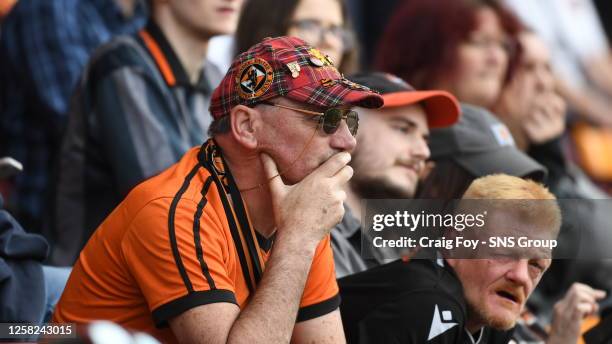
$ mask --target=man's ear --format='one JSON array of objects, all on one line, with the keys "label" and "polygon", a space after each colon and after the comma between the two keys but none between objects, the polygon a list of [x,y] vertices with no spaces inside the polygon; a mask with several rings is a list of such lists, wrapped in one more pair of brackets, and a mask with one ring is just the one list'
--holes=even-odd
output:
[{"label": "man's ear", "polygon": [[246,148],[255,149],[258,144],[254,129],[257,124],[260,120],[260,113],[256,109],[241,105],[237,105],[230,111],[231,128],[231,132],[234,139]]}]

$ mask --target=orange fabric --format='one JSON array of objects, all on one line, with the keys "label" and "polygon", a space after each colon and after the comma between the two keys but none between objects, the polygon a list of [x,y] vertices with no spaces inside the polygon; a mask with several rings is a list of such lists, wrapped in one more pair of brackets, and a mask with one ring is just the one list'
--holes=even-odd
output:
[{"label": "orange fabric", "polygon": [[149,50],[153,56],[168,85],[173,86],[176,84],[176,79],[168,62],[166,58],[158,45],[146,30],[139,31],[139,35],[143,40]]},{"label": "orange fabric", "polygon": [[598,181],[607,182],[612,181],[612,129],[608,128],[603,128],[589,125],[585,123],[577,123],[572,130],[572,135],[576,146],[579,162],[586,172],[593,178]]},{"label": "orange fabric", "polygon": [[[210,184],[200,219],[199,233],[202,256],[214,284],[214,288],[203,272],[194,235],[194,217],[202,198],[201,192],[211,174],[204,168],[200,168],[177,203],[174,221],[176,244],[185,273],[192,285],[193,293],[189,293],[174,256],[169,232],[169,210],[178,191],[185,181],[186,177],[197,163],[198,148],[194,148],[169,169],[137,186],[98,228],[81,253],[55,311],[53,322],[87,323],[97,319],[109,319],[127,328],[150,333],[164,342],[177,342],[169,327],[156,328],[153,317],[161,309],[176,305],[177,300],[215,298],[215,293],[221,291],[234,296],[238,305],[242,308],[249,302],[250,293],[242,271],[239,258],[219,192],[215,184]],[[317,247],[301,303],[301,307],[312,305],[331,299],[338,294],[329,235]],[[269,255],[260,250],[258,254],[265,262]],[[226,299],[211,302],[233,302]]]},{"label": "orange fabric", "polygon": [[[600,318],[597,316],[590,316],[583,320],[581,327],[580,333],[583,335],[598,324],[600,322]],[[582,336],[580,336],[577,343],[580,344],[585,344],[585,342]]]},{"label": "orange fabric", "polygon": [[15,4],[16,4],[17,0],[0,0],[0,20],[2,20],[8,14]]}]

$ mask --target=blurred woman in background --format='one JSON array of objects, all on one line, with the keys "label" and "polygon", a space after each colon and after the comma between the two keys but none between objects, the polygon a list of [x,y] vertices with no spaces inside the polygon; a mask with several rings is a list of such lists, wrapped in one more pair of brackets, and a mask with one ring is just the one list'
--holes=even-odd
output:
[{"label": "blurred woman in background", "polygon": [[511,75],[513,63],[516,57],[516,36],[520,29],[520,24],[515,16],[495,2],[487,0],[462,1],[452,0],[412,0],[401,4],[390,22],[381,40],[375,61],[376,69],[397,75],[419,89],[443,89],[455,94],[460,101],[488,108],[495,103],[504,83]]},{"label": "blurred woman in background", "polygon": [[266,37],[273,37],[286,35],[299,37],[329,56],[340,71],[345,74],[352,73],[358,71],[358,52],[346,5],[343,0],[252,0],[245,3],[235,36],[235,55],[239,54]]}]

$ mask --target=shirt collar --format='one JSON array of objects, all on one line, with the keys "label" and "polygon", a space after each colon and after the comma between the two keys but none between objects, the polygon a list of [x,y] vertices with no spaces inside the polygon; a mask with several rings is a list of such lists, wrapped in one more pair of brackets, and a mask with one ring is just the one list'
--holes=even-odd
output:
[{"label": "shirt collar", "polygon": [[[144,30],[139,33],[144,42],[169,87],[181,86],[182,87],[191,87],[205,93],[212,93],[212,88],[205,72],[204,67],[196,83],[192,84],[184,67],[180,61],[175,51],[159,26],[153,20],[149,20]],[[205,62],[205,67],[209,64]]]}]

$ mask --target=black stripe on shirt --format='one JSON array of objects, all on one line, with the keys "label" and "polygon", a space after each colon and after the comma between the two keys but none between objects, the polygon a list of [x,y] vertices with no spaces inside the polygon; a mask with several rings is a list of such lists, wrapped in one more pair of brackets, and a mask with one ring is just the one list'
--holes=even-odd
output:
[{"label": "black stripe on shirt", "polygon": [[296,322],[301,322],[319,317],[330,313],[335,310],[340,306],[341,300],[340,294],[339,293],[334,296],[324,301],[315,304],[300,308],[298,312],[297,318]]},{"label": "black stripe on shirt", "polygon": [[152,314],[155,325],[158,328],[168,327],[168,320],[169,320],[195,307],[208,304],[221,302],[232,303],[238,305],[235,295],[232,291],[220,289],[214,290],[198,291],[191,293],[160,306],[153,311]]},{"label": "black stripe on shirt", "polygon": [[192,169],[186,177],[181,187],[174,197],[169,210],[168,221],[169,238],[175,262],[185,285],[189,293],[193,293],[194,291],[192,284],[188,276],[181,258],[180,255],[176,239],[175,220],[176,209],[181,198],[188,188],[191,181],[201,166],[198,162]]},{"label": "black stripe on shirt", "polygon": [[205,261],[203,255],[203,249],[200,236],[200,220],[204,208],[207,203],[206,195],[207,195],[209,188],[213,181],[213,177],[209,176],[206,181],[201,191],[202,197],[198,204],[196,212],[194,214],[193,228],[194,242],[196,250],[196,254],[202,270],[203,275],[204,275],[208,283],[211,290],[216,289],[216,286]]},{"label": "black stripe on shirt", "polygon": [[233,204],[243,236],[246,241],[254,272],[255,283],[258,284],[261,279],[263,271],[259,258],[257,247],[255,244],[255,239],[252,233],[250,224],[248,220],[242,199],[232,176],[228,172],[230,194],[232,198]]},{"label": "black stripe on shirt", "polygon": [[242,242],[232,210],[225,192],[223,184],[218,176],[217,170],[213,164],[214,158],[214,150],[210,146],[210,140],[203,144],[203,145],[198,154],[198,160],[209,172],[213,179],[219,193],[230,229],[230,231],[239,260],[244,279],[251,294],[255,292],[255,287],[252,281],[245,253],[242,244]]},{"label": "black stripe on shirt", "polygon": [[[245,253],[242,246],[242,242],[237,227],[230,205],[225,195],[223,185],[219,179],[213,177],[213,180],[218,190],[230,229],[230,232],[237,252],[244,278],[250,293],[253,293],[255,289],[252,282]],[[212,176],[216,175],[214,170],[208,163],[204,166],[208,169]]]}]

